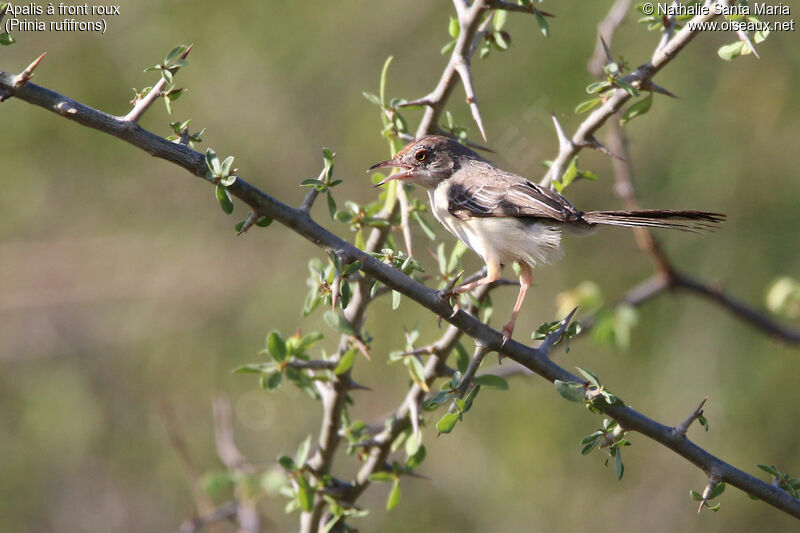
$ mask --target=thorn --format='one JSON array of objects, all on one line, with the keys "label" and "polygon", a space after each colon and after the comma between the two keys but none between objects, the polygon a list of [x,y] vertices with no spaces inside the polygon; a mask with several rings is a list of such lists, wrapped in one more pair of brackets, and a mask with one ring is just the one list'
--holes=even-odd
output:
[{"label": "thorn", "polygon": [[756,58],[760,59],[760,57],[756,50],[754,45],[747,34],[744,30],[738,29],[737,33],[740,39],[748,45]]},{"label": "thorn", "polygon": [[707,395],[700,403],[698,407],[679,425],[672,430],[678,435],[685,436],[691,424],[703,414],[703,408],[708,399]]},{"label": "thorn", "polygon": [[548,335],[542,342],[537,349],[546,355],[549,351],[562,337],[573,317],[579,308],[575,307],[561,322],[559,328],[554,332]]},{"label": "thorn", "polygon": [[351,378],[348,377],[348,378],[345,384],[349,390],[358,390],[371,391],[372,389],[366,386],[360,384],[356,382]]},{"label": "thorn", "polygon": [[464,85],[466,96],[466,100],[471,110],[472,116],[476,123],[483,139],[486,143],[487,138],[480,112],[469,66],[465,59],[456,62],[455,68],[461,78]]},{"label": "thorn", "polygon": [[613,58],[612,56],[609,48],[602,36],[599,36],[599,37],[607,59],[609,63],[613,63]]},{"label": "thorn", "polygon": [[[248,231],[255,223],[258,218],[255,212],[251,212],[248,216],[244,223],[242,227],[237,234],[237,236],[240,236]],[[182,135],[181,141],[183,141],[183,137]],[[188,142],[188,136],[187,139]]]},{"label": "thorn", "polygon": [[561,145],[571,146],[572,142],[566,134],[561,125],[555,114],[551,114],[557,134],[560,146]]},{"label": "thorn", "polygon": [[402,103],[397,106],[402,107],[425,106],[432,106],[434,102],[430,94],[427,95],[420,98]]},{"label": "thorn", "polygon": [[578,145],[578,146],[583,147],[587,147],[592,148],[601,153],[610,157],[624,162],[625,159],[617,155],[612,152],[595,138],[596,137],[592,137],[587,141]]},{"label": "thorn", "polygon": [[356,345],[359,350],[364,356],[368,361],[373,361],[369,353],[368,348],[364,342],[357,336],[352,336],[353,341]]},{"label": "thorn", "polygon": [[677,99],[681,98],[680,97],[666,89],[651,82],[653,81],[649,81],[642,85],[639,89],[646,90],[651,90],[657,93],[662,94]]},{"label": "thorn", "polygon": [[185,52],[181,55],[181,59],[186,59],[186,58],[189,54],[193,48],[194,44],[190,44]]},{"label": "thorn", "polygon": [[22,72],[15,77],[14,82],[14,87],[20,87],[22,86],[33,77],[33,73],[40,63],[45,57],[48,53],[44,52],[36,59]]}]

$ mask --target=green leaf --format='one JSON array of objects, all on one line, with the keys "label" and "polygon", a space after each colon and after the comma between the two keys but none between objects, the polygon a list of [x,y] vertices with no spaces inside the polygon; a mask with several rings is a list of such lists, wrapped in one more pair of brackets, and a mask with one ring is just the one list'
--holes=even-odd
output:
[{"label": "green leaf", "polygon": [[15,39],[11,34],[7,33],[4,33],[0,34],[0,45],[8,46],[17,41]]},{"label": "green leaf", "polygon": [[409,356],[404,359],[412,379],[423,391],[428,392],[429,388],[425,381],[423,364],[421,362],[416,356]]},{"label": "green leaf", "polygon": [[335,201],[329,189],[327,192],[327,204],[329,209],[330,217],[335,218],[337,214],[337,206]]},{"label": "green leaf", "polygon": [[640,93],[638,89],[627,82],[620,79],[616,79],[614,83],[619,87],[623,89],[627,92],[634,97],[639,97]]},{"label": "green leaf", "polygon": [[303,440],[298,448],[295,460],[295,462],[301,469],[305,465],[310,451],[311,443],[311,435],[309,435],[304,441]]},{"label": "green leaf", "polygon": [[584,402],[584,389],[583,384],[575,382],[567,382],[559,380],[555,380],[554,385],[556,389],[562,397],[570,401],[580,403]]},{"label": "green leaf", "polygon": [[720,482],[713,488],[708,498],[710,500],[711,500],[717,497],[723,493],[726,487],[726,485],[724,482]]},{"label": "green leaf", "polygon": [[272,362],[263,363],[249,364],[241,366],[233,370],[233,373],[247,373],[264,374],[273,372],[278,369],[278,365]]},{"label": "green leaf", "polygon": [[349,370],[352,366],[354,362],[357,351],[355,348],[351,348],[343,354],[334,370],[334,374],[339,375],[343,374]]},{"label": "green leaf", "polygon": [[323,148],[323,156],[324,168],[326,179],[325,178],[326,183],[329,183],[331,179],[333,174],[334,160],[334,154],[327,148]]},{"label": "green leaf", "polygon": [[453,39],[457,39],[460,33],[460,26],[457,18],[451,16],[449,21],[448,30],[449,34]]},{"label": "green leaf", "polygon": [[494,17],[492,23],[495,30],[498,31],[502,29],[507,19],[507,11],[503,10],[496,10],[494,13]]},{"label": "green leaf", "polygon": [[297,470],[297,466],[295,462],[292,458],[285,455],[283,455],[278,458],[278,462],[286,471],[292,472]]},{"label": "green leaf", "polygon": [[454,428],[460,418],[460,414],[456,413],[447,413],[437,422],[436,426],[438,433],[450,433]]},{"label": "green leaf", "polygon": [[696,491],[692,490],[690,490],[690,496],[693,500],[698,501],[702,501],[702,495]]},{"label": "green leaf", "polygon": [[650,110],[653,98],[653,94],[651,91],[646,97],[629,106],[621,118],[620,124],[624,125],[635,117],[645,114]]},{"label": "green leaf", "polygon": [[271,331],[268,335],[266,341],[266,346],[269,353],[275,360],[279,362],[285,360],[287,353],[286,343],[278,331]]},{"label": "green leaf", "polygon": [[219,175],[221,169],[217,155],[215,151],[211,148],[207,148],[205,156],[207,167],[211,170],[214,175]]},{"label": "green leaf", "polygon": [[466,371],[470,362],[470,357],[463,345],[460,342],[455,345],[456,356],[457,368],[463,375]]},{"label": "green leaf", "polygon": [[280,372],[276,372],[271,374],[267,377],[266,384],[266,390],[273,390],[277,389],[280,385],[282,381],[283,374]]},{"label": "green leaf", "polygon": [[436,236],[432,228],[425,218],[417,211],[413,211],[412,215],[419,225],[427,237],[431,240],[435,240]]},{"label": "green leaf", "polygon": [[342,333],[354,336],[357,334],[348,321],[334,310],[328,310],[323,317],[325,323],[334,329]]},{"label": "green leaf", "polygon": [[576,114],[580,114],[585,112],[591,109],[597,105],[601,102],[601,98],[593,98],[595,99],[588,100],[581,103],[576,106],[575,111]]},{"label": "green leaf", "polygon": [[771,465],[759,464],[755,465],[760,469],[774,476],[778,476],[779,474],[778,470],[773,466]]},{"label": "green leaf", "polygon": [[618,449],[616,449],[615,458],[615,473],[618,480],[622,479],[624,472],[624,466],[622,462],[621,455],[621,451]]},{"label": "green leaf", "polygon": [[746,43],[742,41],[736,41],[736,42],[720,47],[717,52],[720,57],[725,60],[729,61],[745,53],[744,51]]},{"label": "green leaf", "polygon": [[386,507],[387,511],[391,511],[393,509],[399,504],[401,497],[401,490],[400,488],[399,479],[396,478],[393,484],[392,488],[390,492],[387,500]]},{"label": "green leaf", "polygon": [[400,292],[393,290],[392,293],[392,309],[395,310],[398,308],[401,301],[402,294]]},{"label": "green leaf", "polygon": [[186,51],[187,47],[184,45],[178,45],[171,50],[168,54],[164,60],[164,65],[171,65],[171,62],[176,59],[182,54]]},{"label": "green leaf", "polygon": [[444,45],[441,49],[440,52],[441,55],[446,55],[451,53],[454,49],[456,44],[456,40],[453,40]]},{"label": "green leaf", "polygon": [[586,92],[590,94],[595,94],[601,92],[605,88],[610,86],[610,82],[605,80],[603,81],[597,81],[590,84],[586,87]]},{"label": "green leaf", "polygon": [[[419,467],[424,460],[426,456],[426,450],[424,445],[419,445],[415,453],[409,456],[406,462],[406,466],[410,469],[415,469]],[[416,440],[412,435],[406,442],[416,442]]]},{"label": "green leaf", "polygon": [[601,439],[600,437],[596,437],[585,445],[582,449],[581,452],[582,455],[586,455],[599,445]]},{"label": "green leaf", "polygon": [[577,163],[578,159],[577,156],[572,158],[560,181],[562,190],[567,188],[574,180],[578,176],[578,172]]},{"label": "green leaf", "polygon": [[393,473],[385,471],[378,471],[380,472],[375,472],[369,475],[368,479],[372,482],[389,482],[393,481],[397,478]]},{"label": "green leaf", "polygon": [[372,93],[366,92],[362,92],[362,94],[369,102],[377,105],[381,105],[381,103],[380,98],[376,95]]},{"label": "green leaf", "polygon": [[303,475],[297,476],[297,494],[300,506],[305,512],[309,512],[313,509],[314,492],[307,479]]},{"label": "green leaf", "polygon": [[221,175],[226,177],[230,175],[230,173],[234,159],[234,156],[229,156],[221,163]]},{"label": "green leaf", "polygon": [[234,209],[234,205],[231,198],[230,194],[226,187],[220,184],[217,184],[215,189],[216,197],[223,211],[227,214],[231,214]]},{"label": "green leaf", "polygon": [[576,367],[580,374],[589,382],[596,387],[600,387],[599,381],[596,375],[590,370],[580,367]]},{"label": "green leaf", "polygon": [[544,16],[537,10],[535,10],[534,13],[536,17],[541,32],[545,37],[549,37],[549,25]]},{"label": "green leaf", "polygon": [[474,378],[474,382],[483,386],[486,387],[498,390],[508,390],[509,388],[508,382],[503,378],[499,376],[491,374],[483,374],[485,375],[478,376]]}]

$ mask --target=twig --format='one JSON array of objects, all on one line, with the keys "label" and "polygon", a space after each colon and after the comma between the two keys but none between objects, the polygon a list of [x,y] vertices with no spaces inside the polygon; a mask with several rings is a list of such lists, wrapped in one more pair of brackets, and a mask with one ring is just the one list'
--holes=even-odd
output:
[{"label": "twig", "polygon": [[681,272],[672,272],[672,278],[673,286],[679,289],[684,289],[704,297],[720,305],[738,318],[773,337],[789,344],[800,344],[800,331],[783,326],[771,318],[765,313],[760,313],[748,305],[728,295],[718,288],[701,282]]},{"label": "twig", "polygon": [[475,375],[488,351],[487,347],[479,342],[476,342],[475,352],[457,388],[457,394],[460,398],[466,393],[467,389],[472,382]]},{"label": "twig", "polygon": [[[422,137],[435,129],[439,118],[449,97],[454,89],[460,75],[456,68],[460,64],[465,64],[468,68],[470,56],[482,36],[478,31],[481,20],[482,12],[485,6],[485,0],[475,0],[471,6],[467,6],[463,0],[453,0],[459,16],[460,32],[448,63],[444,70],[439,82],[433,91],[417,101],[427,106],[417,130],[417,137]],[[482,128],[481,123],[478,128]]]},{"label": "twig", "polygon": [[548,354],[552,348],[563,336],[571,320],[577,311],[577,306],[562,320],[558,329],[548,335],[537,348],[544,354]]},{"label": "twig", "polygon": [[[300,207],[300,210],[304,212],[308,213],[319,195],[319,191],[315,187],[311,187],[309,191],[306,195],[303,202]],[[326,175],[326,171],[327,170],[323,169],[317,179],[320,183],[324,182]]]},{"label": "twig", "polygon": [[[226,396],[217,396],[212,403],[214,417],[215,437],[218,456],[231,471],[246,474],[253,474],[256,470],[245,458],[236,445],[234,440],[232,412],[230,402]],[[254,501],[248,496],[246,492],[237,487],[236,492],[238,504],[236,508],[236,515],[241,533],[260,533],[260,518]]]},{"label": "twig", "polygon": [[[143,98],[137,100],[130,112],[122,118],[129,124],[137,124],[143,115],[147,110],[162,94],[163,90],[168,83],[166,78],[162,76],[159,80]],[[179,57],[184,61],[192,49],[194,45],[189,45],[186,51]],[[179,67],[173,67],[169,69],[173,74],[179,70]]]},{"label": "twig", "polygon": [[593,76],[598,77],[603,76],[603,66],[612,60],[609,49],[616,29],[624,22],[632,0],[616,0],[606,16],[597,26],[597,39],[593,55],[587,66],[588,70]]},{"label": "twig", "polygon": [[205,527],[219,522],[228,521],[233,519],[237,516],[239,504],[235,499],[220,506],[208,513],[183,522],[180,527],[178,533],[194,533],[200,531]]},{"label": "twig", "polygon": [[696,420],[703,414],[703,410],[704,406],[708,399],[706,396],[700,403],[698,407],[679,425],[674,428],[674,432],[678,435],[685,436],[691,424]]},{"label": "twig", "polygon": [[45,57],[48,52],[44,52],[30,64],[19,74],[15,77],[15,85],[18,87],[23,85],[33,78],[34,71]]}]

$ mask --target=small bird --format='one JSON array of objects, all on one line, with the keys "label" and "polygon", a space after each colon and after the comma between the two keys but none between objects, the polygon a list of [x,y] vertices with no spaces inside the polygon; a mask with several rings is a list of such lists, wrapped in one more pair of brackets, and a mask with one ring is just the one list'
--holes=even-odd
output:
[{"label": "small bird", "polygon": [[499,279],[503,265],[518,262],[520,290],[510,319],[502,329],[504,343],[511,337],[516,319],[532,281],[532,268],[538,264],[548,263],[561,258],[561,232],[585,234],[598,225],[665,228],[696,232],[709,230],[726,219],[724,214],[687,210],[580,211],[563,196],[548,188],[540,186],[520,176],[500,169],[469,148],[450,138],[431,135],[409,143],[390,160],[373,165],[369,171],[379,168],[397,168],[402,170],[387,177],[375,186],[380,186],[392,180],[401,180],[421,186],[427,190],[433,214],[445,228],[481,257],[486,264],[486,276],[476,281],[463,284],[452,290],[454,296]]}]

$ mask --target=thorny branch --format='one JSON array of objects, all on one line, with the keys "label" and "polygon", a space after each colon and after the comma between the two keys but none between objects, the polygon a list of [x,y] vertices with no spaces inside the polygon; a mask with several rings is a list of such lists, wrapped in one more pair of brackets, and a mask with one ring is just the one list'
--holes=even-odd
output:
[{"label": "thorny branch", "polygon": [[[631,97],[630,93],[620,87],[608,92],[604,103],[594,111],[582,122],[569,142],[561,142],[559,146],[559,152],[545,176],[541,181],[541,185],[549,185],[554,181],[560,179],[566,166],[580,151],[583,147],[594,146],[596,141],[594,135]],[[656,50],[651,61],[640,66],[632,73],[621,80],[641,89],[647,88],[653,77],[663,68],[673,60],[676,55],[701,32],[697,28],[704,22],[710,21],[717,16],[714,10],[709,8],[707,14],[701,14],[696,16],[667,43]],[[710,7],[715,1],[706,0],[705,5]]]},{"label": "thorny branch", "polygon": [[[449,304],[441,299],[437,291],[424,286],[348,243],[314,222],[306,211],[289,207],[239,178],[229,188],[230,193],[248,205],[259,215],[273,218],[320,247],[334,250],[347,261],[359,260],[368,276],[409,297],[452,324],[440,341],[425,368],[426,382],[445,374],[444,360],[461,334],[467,334],[491,350],[498,352],[548,380],[583,381],[553,362],[545,349],[527,347],[513,340],[502,345],[502,335],[463,310],[454,313]],[[155,156],[171,162],[204,179],[207,171],[203,155],[184,145],[172,143],[123,118],[106,114],[49,90],[30,83],[16,84],[16,76],[0,71],[0,91],[41,107],[83,125],[117,137]],[[716,479],[733,485],[800,519],[800,502],[783,491],[740,470],[712,455],[669,427],[662,425],[627,406],[609,405],[602,409],[629,431],[638,431],[682,456]],[[393,418],[389,427],[376,437],[369,457],[346,495],[347,500],[355,500],[369,485],[369,474],[383,468],[392,436],[416,422],[424,390],[415,384]],[[347,374],[333,380],[323,392],[325,415],[316,454],[308,463],[319,473],[327,472],[339,439],[336,424],[349,383]],[[628,100],[627,93],[615,89],[604,105],[587,119],[572,139],[569,150],[559,154],[562,166],[585,145],[591,144],[594,132]],[[427,108],[419,132],[432,131],[456,80],[456,63],[451,59],[440,82],[425,104]],[[684,29],[657,53],[653,60],[632,74],[629,81],[645,83],[693,38],[695,34]],[[455,50],[463,54],[468,48],[467,36],[474,35],[478,28],[478,12],[488,4],[477,1],[468,8],[457,2],[463,31]],[[366,278],[359,282],[344,315],[358,331],[369,299],[369,289]],[[218,442],[221,457],[233,468],[246,468],[246,463],[239,460],[223,417],[218,424]],[[312,513],[304,514],[303,531],[315,531],[320,522],[324,505],[317,501]],[[377,227],[369,236],[367,249],[379,249],[389,230]],[[630,297],[642,300],[651,297],[661,278],[653,278],[640,292]],[[396,205],[386,206],[382,215],[388,218],[396,211]],[[339,353],[345,348],[350,339],[343,338]],[[225,413],[220,403],[216,409],[218,417]]]}]

